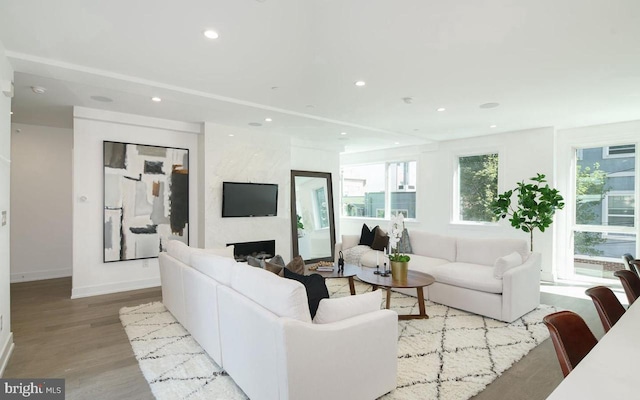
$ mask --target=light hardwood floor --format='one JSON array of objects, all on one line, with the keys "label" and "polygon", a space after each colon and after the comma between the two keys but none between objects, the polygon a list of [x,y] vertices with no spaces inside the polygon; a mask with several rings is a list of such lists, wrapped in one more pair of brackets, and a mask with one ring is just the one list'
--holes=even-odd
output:
[{"label": "light hardwood floor", "polygon": [[[42,281],[12,284],[11,289],[12,330],[16,347],[4,375],[5,378],[66,378],[67,399],[154,399],[148,385],[139,369],[118,314],[120,308],[161,300],[160,288],[154,288],[100,296],[82,299],[70,300],[71,278],[63,278]],[[532,351],[473,399],[479,400],[500,399],[521,400],[544,400],[563,379],[551,342],[547,340]],[[555,305],[578,312],[585,319],[596,336],[600,337],[604,334],[591,300],[541,293],[541,303]]]}]

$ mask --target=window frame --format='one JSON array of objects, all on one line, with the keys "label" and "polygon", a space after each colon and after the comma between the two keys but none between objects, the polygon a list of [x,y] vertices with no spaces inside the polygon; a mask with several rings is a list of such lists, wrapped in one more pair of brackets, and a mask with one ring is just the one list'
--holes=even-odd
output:
[{"label": "window frame", "polygon": [[[603,148],[602,153],[603,151],[602,157],[603,159],[622,158],[631,157],[635,156],[636,152],[636,148],[635,144],[623,144],[619,145],[611,145],[603,146]],[[613,154],[610,153],[610,149],[613,147],[630,147],[628,146],[633,146],[633,152],[627,152],[623,153]]]},{"label": "window frame", "polygon": [[[418,156],[405,159],[392,159],[383,161],[363,163],[353,163],[341,165],[340,170],[340,183],[341,187],[340,202],[340,218],[344,218],[364,220],[377,220],[386,221],[390,220],[391,214],[395,209],[391,210],[391,206],[390,167],[393,164],[408,163],[415,162],[416,166],[415,170],[415,189],[401,190],[404,192],[416,192],[415,212],[416,218],[406,218],[404,220],[416,222],[418,214],[418,198],[419,177],[420,173]],[[385,176],[384,191],[385,206],[384,211],[384,217],[372,216],[351,216],[343,214],[344,208],[342,203],[344,196],[343,186],[345,179],[351,180],[359,178],[345,178],[344,173],[344,168],[372,166],[374,165],[384,165]],[[375,209],[376,214],[383,209]]]},{"label": "window frame", "polygon": [[459,152],[453,154],[453,166],[452,199],[450,220],[450,224],[455,225],[486,226],[499,226],[499,220],[493,221],[469,221],[461,219],[460,194],[460,158],[467,157],[497,154],[498,158],[497,194],[504,193],[504,165],[503,156],[504,152],[502,148],[492,147],[488,147],[473,151]]}]

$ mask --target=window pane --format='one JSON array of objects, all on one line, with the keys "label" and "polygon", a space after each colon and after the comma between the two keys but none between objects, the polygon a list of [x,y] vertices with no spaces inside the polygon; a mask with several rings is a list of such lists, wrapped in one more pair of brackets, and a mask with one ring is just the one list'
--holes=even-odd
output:
[{"label": "window pane", "polygon": [[498,179],[498,154],[487,154],[485,155],[459,157],[459,183],[460,213],[459,218],[463,221],[482,221],[489,222],[496,220],[490,209],[490,203],[497,197]]},{"label": "window pane", "polygon": [[631,155],[636,152],[635,151],[635,145],[620,145],[616,146],[609,146],[608,149],[608,154],[611,155]]},{"label": "window pane", "polygon": [[389,171],[391,214],[403,213],[406,218],[416,218],[416,171],[417,161],[389,163]]},{"label": "window pane", "polygon": [[373,165],[346,167],[342,169],[342,215],[347,216],[355,216],[381,218],[385,218],[385,164],[373,164]]},{"label": "window pane", "polygon": [[326,228],[329,226],[328,215],[328,207],[325,189],[326,188],[322,187],[315,190],[315,199],[316,213],[318,217],[319,223],[319,228]]},{"label": "window pane", "polygon": [[607,158],[604,149],[622,151],[619,149],[635,150],[634,144],[617,146],[580,149],[581,157],[576,163],[576,223],[582,225],[635,227],[634,215],[635,211],[635,152],[613,158]]},{"label": "window pane", "polygon": [[574,237],[574,270],[577,275],[605,278],[616,279],[612,274],[617,270],[624,269],[621,258],[622,254],[629,253],[634,254],[636,245],[636,234],[618,234],[595,232],[576,231]]}]

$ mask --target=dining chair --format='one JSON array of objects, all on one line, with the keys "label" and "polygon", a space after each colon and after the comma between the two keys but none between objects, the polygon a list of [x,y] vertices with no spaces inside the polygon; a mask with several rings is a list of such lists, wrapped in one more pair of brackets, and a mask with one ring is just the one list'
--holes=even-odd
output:
[{"label": "dining chair", "polygon": [[629,270],[619,270],[614,272],[614,275],[619,278],[623,287],[630,305],[638,298],[640,297],[640,278],[635,274]]},{"label": "dining chair", "polygon": [[543,321],[549,330],[550,334],[564,377],[568,375],[589,352],[597,343],[597,340],[584,321],[578,314],[570,311],[561,311],[543,317]]},{"label": "dining chair", "polygon": [[636,263],[631,264],[633,263],[631,262],[638,261],[629,253],[625,253],[622,257],[624,263],[626,268],[627,269],[633,272],[637,275],[639,275],[639,270],[640,266]]},{"label": "dining chair", "polygon": [[585,293],[591,297],[595,306],[603,326],[605,333],[611,329],[624,313],[625,309],[613,292],[610,288],[602,286],[598,286],[586,290]]}]

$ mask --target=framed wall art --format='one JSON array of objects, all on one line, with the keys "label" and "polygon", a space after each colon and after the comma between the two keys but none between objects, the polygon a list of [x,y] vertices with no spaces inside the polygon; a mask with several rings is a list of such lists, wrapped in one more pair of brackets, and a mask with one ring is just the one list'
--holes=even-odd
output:
[{"label": "framed wall art", "polygon": [[165,248],[168,241],[174,239],[189,243],[189,150],[185,149],[127,143],[104,141],[104,262],[122,261],[157,257]]}]

